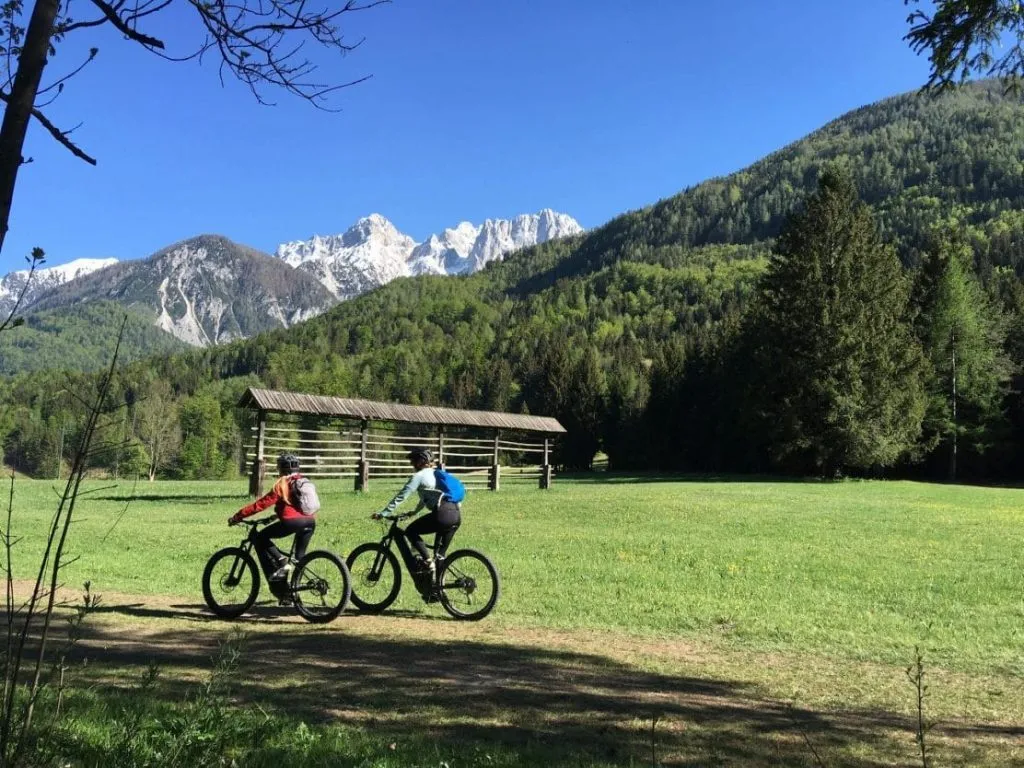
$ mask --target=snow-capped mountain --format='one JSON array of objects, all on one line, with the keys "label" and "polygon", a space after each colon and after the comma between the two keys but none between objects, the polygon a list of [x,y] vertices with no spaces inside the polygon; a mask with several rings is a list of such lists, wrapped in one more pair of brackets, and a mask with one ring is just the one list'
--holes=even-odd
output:
[{"label": "snow-capped mountain", "polygon": [[374,214],[360,220],[344,234],[324,237],[316,236],[307,241],[296,241],[279,246],[277,256],[293,267],[313,275],[339,300],[351,298],[399,277],[410,275],[407,263],[408,255],[417,243],[411,238],[402,234],[383,216]]},{"label": "snow-capped mountain", "polygon": [[[81,258],[59,266],[37,268],[32,276],[22,302],[22,309],[29,306],[45,293],[75,279],[112,265],[119,262],[116,258]],[[0,279],[0,314],[4,320],[14,307],[29,278],[29,269],[10,272]]]},{"label": "snow-capped mountain", "polygon": [[390,221],[378,214],[361,219],[344,234],[282,244],[275,254],[285,262],[317,277],[337,299],[345,300],[384,284],[397,277],[424,274],[467,274],[479,270],[490,261],[499,260],[512,251],[582,232],[580,225],[570,216],[546,209],[536,214],[522,215],[510,220],[488,220],[479,226],[466,222],[429,237],[419,245],[410,237],[399,232]]},{"label": "snow-capped mountain", "polygon": [[453,274],[467,271],[462,268],[472,253],[481,229],[468,222],[462,222],[453,229],[445,229],[440,235],[434,234],[421,244],[416,246],[409,255],[408,260],[409,267],[412,274]]},{"label": "snow-capped mountain", "polygon": [[320,314],[336,302],[333,296],[314,278],[262,252],[237,244],[222,236],[204,235],[167,247],[146,259],[122,262],[102,271],[86,275],[47,293],[30,307],[33,311],[101,299],[113,300],[128,306],[147,308],[154,314],[156,325],[189,344],[201,346],[223,343],[274,328],[286,327]]},{"label": "snow-capped mountain", "polygon": [[[107,299],[149,313],[156,326],[195,347],[223,343],[278,327],[287,327],[324,312],[339,301],[352,298],[400,277],[424,274],[469,274],[512,251],[583,231],[577,222],[567,215],[546,210],[508,220],[488,220],[478,227],[466,221],[418,243],[378,213],[363,218],[343,234],[287,243],[278,247],[276,258],[217,235],[204,235],[172,245],[144,259],[120,262],[116,259],[81,259],[59,266],[36,270],[19,310],[22,314]],[[0,278],[0,312],[9,313],[27,279],[27,269]]]},{"label": "snow-capped mountain", "polygon": [[480,229],[473,248],[461,270],[468,273],[477,271],[491,261],[502,259],[509,252],[548,241],[582,232],[582,228],[572,217],[547,209],[536,215],[520,215],[511,220],[487,220]]}]

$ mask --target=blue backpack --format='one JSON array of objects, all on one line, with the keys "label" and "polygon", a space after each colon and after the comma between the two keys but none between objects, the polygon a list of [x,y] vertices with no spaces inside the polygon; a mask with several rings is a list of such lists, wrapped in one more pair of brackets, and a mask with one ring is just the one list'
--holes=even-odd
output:
[{"label": "blue backpack", "polygon": [[462,482],[452,474],[439,467],[434,470],[434,475],[436,483],[437,489],[443,492],[449,501],[455,503],[459,503],[465,498],[466,490]]}]

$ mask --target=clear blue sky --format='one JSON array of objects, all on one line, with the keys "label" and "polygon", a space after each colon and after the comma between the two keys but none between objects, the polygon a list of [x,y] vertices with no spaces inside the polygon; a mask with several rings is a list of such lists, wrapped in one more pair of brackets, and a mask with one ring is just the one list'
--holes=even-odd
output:
[{"label": "clear blue sky", "polygon": [[[748,0],[710,4],[691,0],[487,0],[395,0],[392,4],[349,17],[346,29],[364,45],[345,59],[326,59],[320,75],[334,82],[372,74],[374,78],[334,97],[342,113],[326,114],[280,92],[276,108],[259,106],[244,87],[232,81],[221,87],[214,60],[176,64],[160,60],[107,32],[80,31],[77,45],[98,45],[98,60],[74,80],[48,112],[63,128],[83,122],[73,137],[100,161],[95,169],[70,155],[33,124],[26,153],[35,159],[20,174],[10,233],[0,258],[0,274],[19,267],[32,245],[45,247],[51,266],[80,257],[141,258],[177,240],[212,231],[269,252],[283,241],[343,231],[361,216],[378,211],[418,240],[455,223],[555,208],[592,227],[706,179],[738,170],[853,108],[922,85],[928,65],[903,43],[907,11],[902,0]],[[189,16],[175,12],[147,28],[180,53],[197,32]],[[77,62],[70,44],[51,63],[51,75]]]}]

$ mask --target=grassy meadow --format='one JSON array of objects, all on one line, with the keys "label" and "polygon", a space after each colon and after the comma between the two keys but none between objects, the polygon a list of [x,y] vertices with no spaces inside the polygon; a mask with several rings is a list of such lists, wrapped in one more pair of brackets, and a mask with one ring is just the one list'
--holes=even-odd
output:
[{"label": "grassy meadow", "polygon": [[[240,712],[275,712],[275,727],[296,717],[314,727],[320,747],[303,747],[309,764],[394,765],[485,765],[818,764],[883,765],[914,762],[915,695],[905,673],[919,647],[925,662],[935,764],[1007,764],[1024,756],[1024,491],[897,482],[724,482],[662,478],[596,477],[560,480],[546,493],[527,485],[471,494],[453,548],[475,547],[490,555],[503,575],[503,593],[495,612],[480,624],[460,624],[420,601],[407,583],[394,609],[379,618],[345,614],[328,627],[312,627],[267,602],[241,622],[259,681],[233,694]],[[95,658],[103,660],[101,649],[121,648],[84,674],[122,691],[152,659],[167,668],[173,687],[203,678],[217,642],[232,626],[209,618],[202,606],[199,578],[209,554],[242,536],[225,519],[248,500],[243,482],[91,483],[77,510],[66,582],[71,588],[88,579],[104,601],[90,621]],[[359,543],[379,537],[381,527],[367,519],[398,487],[376,480],[367,494],[354,494],[347,483],[319,482],[323,510],[312,546],[346,554]],[[14,494],[15,572],[25,580],[55,501],[51,482],[18,480]],[[109,745],[114,737],[89,718],[99,689],[79,695],[84,742]],[[294,743],[263,747],[268,763],[292,760]]]}]

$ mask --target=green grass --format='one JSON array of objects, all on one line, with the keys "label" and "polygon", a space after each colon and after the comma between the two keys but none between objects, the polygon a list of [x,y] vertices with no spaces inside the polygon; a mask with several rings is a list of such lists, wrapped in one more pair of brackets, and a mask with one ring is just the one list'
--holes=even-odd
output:
[{"label": "green grass", "polygon": [[[246,627],[256,633],[246,657],[261,673],[243,677],[237,694],[240,720],[268,728],[259,750],[247,748],[253,733],[222,735],[253,765],[649,765],[649,730],[653,717],[663,714],[662,759],[690,764],[817,764],[790,721],[789,704],[831,764],[874,765],[913,761],[913,694],[903,674],[918,645],[924,651],[929,679],[928,716],[957,725],[932,736],[944,763],[999,765],[1024,757],[1011,727],[1024,714],[1024,572],[1024,491],[897,482],[801,483],[614,478],[561,480],[547,493],[526,485],[470,494],[453,548],[475,547],[490,555],[503,575],[503,595],[494,613],[478,626],[434,620],[442,611],[422,604],[407,584],[394,612],[378,620],[346,618],[319,629],[263,607]],[[92,622],[91,648],[120,648],[106,666],[91,664],[84,675],[96,684],[72,694],[65,738],[81,738],[79,754],[103,755],[117,739],[115,710],[125,705],[124,688],[152,656],[166,670],[157,700],[147,705],[154,750],[168,736],[160,729],[208,667],[213,645],[228,623],[202,621],[200,575],[211,552],[238,542],[243,532],[226,526],[227,517],[248,501],[242,482],[92,483],[78,505],[66,583],[73,587],[87,579],[111,600]],[[399,486],[376,481],[368,494],[356,495],[347,483],[318,483],[323,506],[313,546],[346,554],[359,543],[380,537],[380,526],[367,519]],[[18,480],[15,490],[16,573],[25,579],[55,503],[51,482]],[[135,648],[123,648],[133,633],[143,638]]]},{"label": "green grass", "polygon": [[[919,644],[933,662],[958,671],[1024,674],[1024,491],[890,482],[795,483],[703,482],[634,482],[624,478],[616,483],[560,482],[546,493],[524,485],[497,493],[473,492],[465,505],[464,523],[452,547],[476,546],[492,557],[503,576],[503,596],[491,622],[569,629],[615,629],[642,635],[715,637],[749,649],[823,653],[847,659],[902,663]],[[81,558],[68,569],[68,583],[90,579],[97,591],[198,597],[201,569],[214,549],[238,542],[240,531],[226,528],[226,518],[246,501],[244,481],[217,483],[122,483],[81,498],[71,550]],[[313,544],[346,554],[357,544],[379,536],[379,527],[366,518],[386,501],[394,486],[379,480],[365,496],[350,492],[347,484],[320,482],[323,509]],[[27,561],[40,541],[54,500],[51,482],[18,481],[15,497],[15,533],[26,537],[16,554]],[[399,607],[416,608],[419,601],[407,590]]]}]

